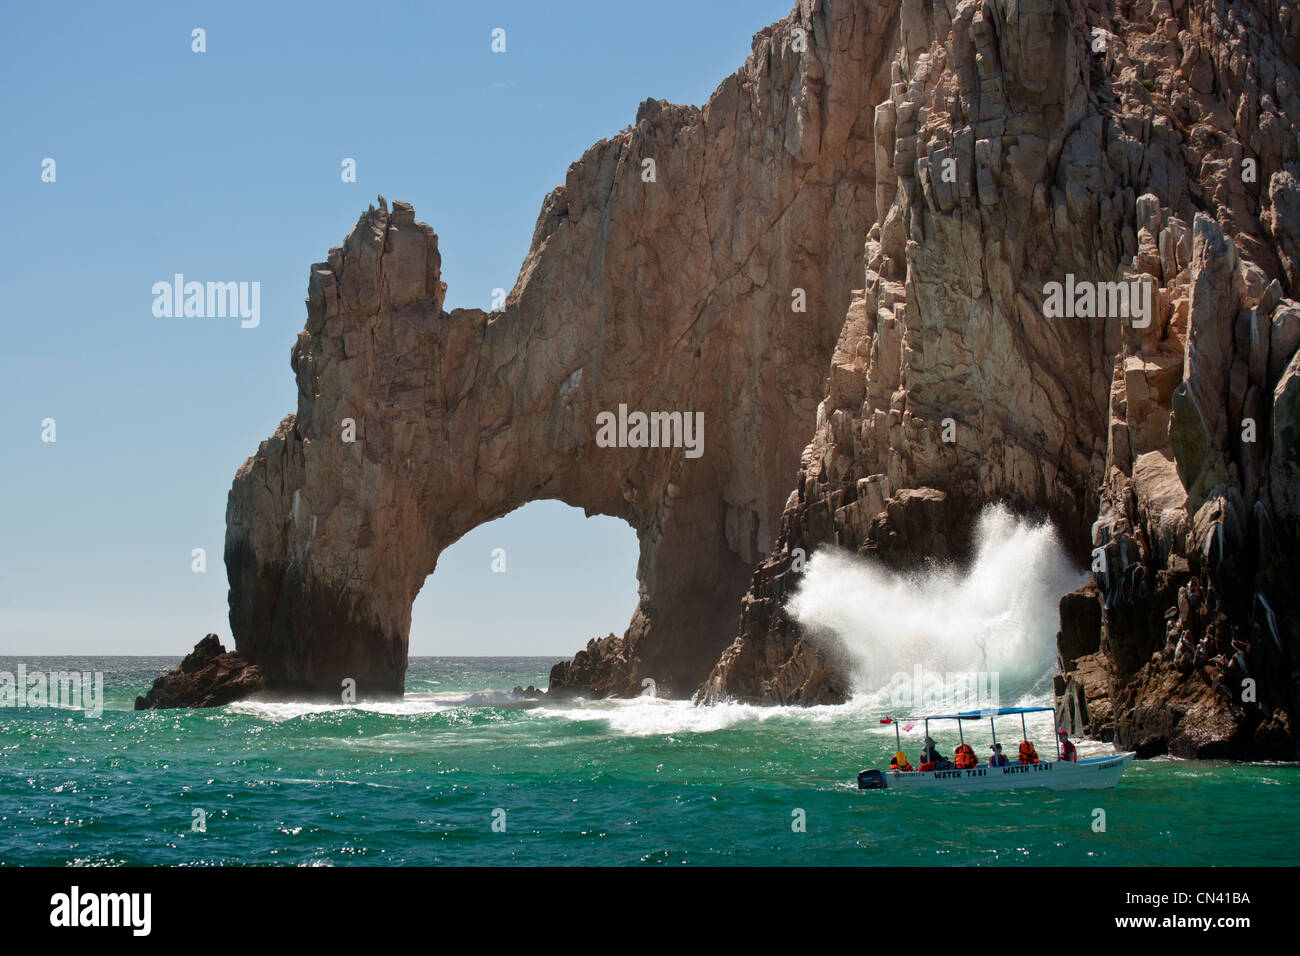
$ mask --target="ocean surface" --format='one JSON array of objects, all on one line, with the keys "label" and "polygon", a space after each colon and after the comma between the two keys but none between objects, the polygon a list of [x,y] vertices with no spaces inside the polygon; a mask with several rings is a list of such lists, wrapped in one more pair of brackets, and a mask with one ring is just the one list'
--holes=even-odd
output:
[{"label": "ocean surface", "polygon": [[[134,712],[133,702],[176,658],[21,658],[28,671],[101,671],[105,677],[103,714],[32,706],[0,708],[0,865],[227,865],[558,864],[581,865],[1211,865],[1292,864],[1300,831],[1300,769],[1294,764],[1237,764],[1161,759],[1136,763],[1113,790],[955,795],[856,790],[855,773],[866,766],[887,766],[895,734],[878,719],[891,708],[874,697],[820,708],[698,707],[678,700],[523,702],[508,697],[514,684],[544,684],[554,658],[413,658],[402,702],[354,705],[243,703],[207,710]],[[1050,713],[1029,729],[1045,753],[1051,737]],[[1012,689],[1024,701],[1042,694],[1042,682]],[[1083,743],[1081,756],[1109,752],[1107,745]],[[0,658],[0,671],[16,672],[19,658]],[[956,734],[935,736],[950,752]]]}]

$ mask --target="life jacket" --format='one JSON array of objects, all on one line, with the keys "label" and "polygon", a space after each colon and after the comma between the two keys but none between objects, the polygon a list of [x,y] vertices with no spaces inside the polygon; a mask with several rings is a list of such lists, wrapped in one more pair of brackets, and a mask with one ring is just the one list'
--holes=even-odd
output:
[{"label": "life jacket", "polygon": [[924,772],[933,771],[935,768],[935,763],[932,761],[928,761],[920,764],[919,771]]},{"label": "life jacket", "polygon": [[955,749],[955,765],[957,769],[971,769],[976,767],[978,762],[973,750],[970,746],[963,743]]},{"label": "life jacket", "polygon": [[891,770],[896,770],[902,772],[910,772],[914,770],[910,764],[905,755],[902,755],[902,762],[900,763],[898,758],[901,755],[897,754],[891,758]]},{"label": "life jacket", "polygon": [[1029,764],[1038,763],[1039,759],[1033,744],[1026,739],[1020,744],[1019,751],[1019,762],[1022,764]]}]

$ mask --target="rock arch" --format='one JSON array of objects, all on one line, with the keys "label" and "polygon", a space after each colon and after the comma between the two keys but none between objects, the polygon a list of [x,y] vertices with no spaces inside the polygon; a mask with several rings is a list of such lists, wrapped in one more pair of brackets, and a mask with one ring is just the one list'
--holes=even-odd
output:
[{"label": "rock arch", "polygon": [[[228,500],[226,548],[231,626],[239,651],[258,664],[272,688],[333,694],[351,676],[364,696],[402,693],[412,602],[440,552],[469,530],[535,499],[551,499],[627,521],[638,533],[640,602],[624,639],[632,682],[649,675],[670,694],[691,692],[733,637],[751,571],[770,545],[809,436],[876,202],[871,109],[888,91],[887,41],[896,29],[896,5],[802,5],[791,18],[757,35],[746,67],[723,82],[703,110],[646,100],[633,127],[591,148],[545,200],[518,280],[501,311],[445,310],[437,237],[406,202],[369,208],[341,246],[310,271],[307,324],[291,350],[299,407],[237,472]],[[624,403],[630,410],[702,412],[703,454],[688,460],[679,448],[597,448],[595,417]],[[791,28],[808,31],[807,51],[791,49]],[[795,287],[805,290],[807,312],[790,308]],[[656,159],[655,181],[642,180],[644,158]],[[342,439],[345,418],[355,422],[355,442]]]}]

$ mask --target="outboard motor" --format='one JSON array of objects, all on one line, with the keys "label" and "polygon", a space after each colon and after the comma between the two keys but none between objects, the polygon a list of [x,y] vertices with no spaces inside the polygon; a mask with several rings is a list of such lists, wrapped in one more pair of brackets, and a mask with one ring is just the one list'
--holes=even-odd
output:
[{"label": "outboard motor", "polygon": [[860,771],[857,777],[858,785],[859,789],[867,790],[872,789],[882,789],[887,788],[887,781],[881,770],[874,769]]}]

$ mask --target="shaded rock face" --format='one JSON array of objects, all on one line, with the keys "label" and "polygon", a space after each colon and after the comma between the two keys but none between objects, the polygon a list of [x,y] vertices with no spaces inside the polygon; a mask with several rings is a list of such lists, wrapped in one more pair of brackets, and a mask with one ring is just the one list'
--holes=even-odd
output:
[{"label": "shaded rock face", "polygon": [[[973,514],[992,501],[1052,519],[1081,565],[1097,569],[1091,589],[1062,602],[1061,654],[1070,713],[1098,735],[1147,753],[1294,755],[1300,620],[1296,399],[1297,214],[1300,10],[1264,2],[935,2],[903,2],[889,95],[875,107],[877,219],[867,235],[862,288],[854,291],[830,366],[827,387],[773,553],[760,564],[744,602],[740,634],[699,690],[699,699],[824,702],[842,699],[846,689],[814,675],[836,670],[834,645],[806,634],[780,611],[808,554],[831,543],[903,568],[937,557],[961,560]],[[1065,312],[1050,305],[1051,283],[1076,284],[1123,283],[1150,309],[1124,311],[1115,286],[1093,288],[1099,303]],[[1186,631],[1201,648],[1202,663],[1176,669],[1167,639]],[[1201,607],[1188,618],[1177,601],[1195,578]]]},{"label": "shaded rock face", "polygon": [[[872,106],[887,95],[898,4],[805,1],[787,20],[757,35],[746,67],[726,79],[702,109],[646,101],[630,129],[591,148],[545,200],[519,277],[501,311],[445,310],[437,238],[407,204],[379,202],[310,274],[307,324],[291,351],[299,407],[238,471],[228,499],[226,549],[231,627],[237,644],[279,692],[334,692],[350,677],[361,697],[402,693],[412,602],[443,551],[468,531],[533,500],[551,499],[627,521],[639,535],[640,604],[605,672],[575,664],[554,677],[553,686],[623,694],[651,677],[661,693],[690,693],[736,631],[739,603],[760,556],[771,548],[780,514],[816,418],[825,372],[862,258],[862,237],[877,211]],[[698,456],[683,447],[601,447],[597,415],[627,411],[674,412],[703,422]]]},{"label": "shaded rock face", "polygon": [[134,710],[142,710],[197,706],[204,707],[219,706],[256,695],[265,688],[259,668],[240,653],[226,651],[216,634],[207,634],[183,660],[178,668],[158,678],[146,695],[136,697]]},{"label": "shaded rock face", "polygon": [[590,640],[585,649],[578,652],[572,661],[563,661],[554,665],[549,676],[549,695],[559,698],[578,696],[599,698],[610,697],[632,697],[641,692],[640,684],[634,677],[635,663],[631,657],[629,643],[623,638],[610,634],[603,638]]}]

